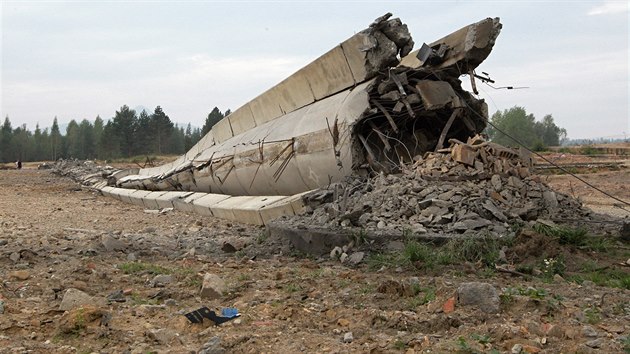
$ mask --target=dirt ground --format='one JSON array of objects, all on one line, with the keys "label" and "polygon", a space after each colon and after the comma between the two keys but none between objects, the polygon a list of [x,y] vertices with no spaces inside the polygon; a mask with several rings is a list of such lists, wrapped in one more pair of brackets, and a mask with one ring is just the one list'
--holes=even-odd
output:
[{"label": "dirt ground", "polygon": [[[582,164],[597,163],[616,163],[615,168],[602,168],[596,165],[588,167],[569,170],[589,183],[610,194],[626,202],[630,202],[630,159],[619,159],[567,154],[553,154],[548,156],[552,161],[561,165],[578,163]],[[605,195],[567,174],[544,175],[544,180],[556,190],[579,199],[589,208],[597,212],[616,216],[622,218],[630,218],[630,207]]]},{"label": "dirt ground", "polygon": [[[629,245],[617,239],[597,240],[582,246],[562,245],[557,240],[526,229],[504,249],[504,268],[513,272],[498,271],[481,262],[458,260],[428,268],[420,262],[380,262],[383,250],[373,250],[355,267],[327,257],[306,256],[293,251],[284,240],[273,239],[261,228],[172,211],[161,214],[145,212],[142,208],[105,197],[43,170],[0,170],[0,353],[355,353],[412,353],[416,352],[459,353],[621,353],[630,351],[630,294]],[[216,310],[235,306],[242,316],[218,326],[207,320],[202,324],[191,324],[184,314],[205,306]],[[226,282],[226,289],[218,299],[210,300],[199,297],[203,274],[214,273]],[[626,170],[592,178],[628,199]],[[93,304],[64,311],[59,309],[68,289],[77,289],[93,296]],[[465,304],[464,293],[470,282],[482,282],[497,291],[489,296],[477,295],[479,303]],[[567,185],[563,177],[552,177],[550,183],[568,193],[567,187],[580,196],[580,187]],[[244,249],[231,253],[221,250],[225,241],[248,244]],[[483,307],[489,301],[499,312]]]}]

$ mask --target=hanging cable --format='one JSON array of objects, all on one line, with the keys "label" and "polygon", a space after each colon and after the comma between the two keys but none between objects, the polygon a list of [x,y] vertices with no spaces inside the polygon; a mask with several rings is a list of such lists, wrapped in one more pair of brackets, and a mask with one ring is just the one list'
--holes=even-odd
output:
[{"label": "hanging cable", "polygon": [[[464,98],[458,93],[457,94],[463,103],[477,116],[483,120],[497,131],[506,136],[531,153],[535,155],[543,160],[548,163],[580,181],[586,185],[603,194],[627,206],[630,206],[630,203],[612,195],[587,181],[550,160],[546,158],[542,155],[526,146],[516,138],[505,132],[497,127],[487,118],[480,114],[468,104]],[[621,209],[629,213],[630,211],[621,206],[617,206]]]}]

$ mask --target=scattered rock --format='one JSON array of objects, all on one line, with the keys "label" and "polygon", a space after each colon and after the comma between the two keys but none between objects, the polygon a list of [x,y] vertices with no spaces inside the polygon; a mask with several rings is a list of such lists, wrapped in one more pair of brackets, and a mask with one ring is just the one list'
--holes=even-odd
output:
[{"label": "scattered rock", "polygon": [[171,344],[175,341],[179,339],[179,334],[170,329],[162,328],[157,329],[151,329],[146,332],[147,337],[162,345],[166,345]]},{"label": "scattered rock", "polygon": [[342,248],[338,246],[335,246],[330,253],[330,258],[333,259],[338,259],[343,252]]},{"label": "scattered rock", "polygon": [[475,306],[487,313],[498,313],[500,310],[500,300],[496,288],[490,284],[477,282],[471,282],[467,283],[462,283],[457,290],[457,303],[464,306],[469,305]]},{"label": "scattered rock", "polygon": [[204,344],[198,354],[223,354],[227,351],[221,346],[221,341],[219,337],[215,336],[214,336]]},{"label": "scattered rock", "polygon": [[62,311],[68,311],[76,308],[90,305],[95,306],[106,306],[107,302],[106,298],[100,297],[92,296],[80,290],[74,288],[70,288],[66,290],[59,308]]},{"label": "scattered rock", "polygon": [[585,337],[589,338],[598,337],[598,333],[596,329],[591,326],[586,325],[588,326],[583,326],[582,331],[582,335]]},{"label": "scattered rock", "polygon": [[60,318],[58,328],[60,332],[64,334],[73,333],[78,333],[84,330],[89,326],[95,326],[106,325],[110,320],[112,316],[108,311],[90,305],[86,305],[78,308],[75,308],[66,313]]},{"label": "scattered rock", "polygon": [[354,340],[352,332],[348,332],[344,334],[343,341],[345,343],[350,343]]},{"label": "scattered rock", "polygon": [[151,286],[154,287],[163,287],[167,285],[172,283],[174,281],[174,277],[171,275],[162,274],[154,277],[151,282]]},{"label": "scattered rock", "polygon": [[22,281],[26,280],[30,278],[30,274],[28,271],[24,270],[15,270],[17,271],[12,271],[8,273],[9,278],[17,280]]},{"label": "scattered rock", "polygon": [[511,353],[514,354],[520,354],[522,352],[523,348],[524,347],[520,344],[514,344],[511,349]]},{"label": "scattered rock", "polygon": [[123,242],[115,238],[108,234],[104,234],[101,238],[101,243],[106,250],[107,252],[119,251],[123,250],[127,248],[127,245]]},{"label": "scattered rock", "polygon": [[363,260],[365,253],[363,252],[355,252],[348,257],[348,261],[350,264],[357,265]]},{"label": "scattered rock", "polygon": [[225,282],[218,276],[207,272],[204,276],[200,294],[201,297],[207,299],[213,299],[220,298],[223,294],[226,288]]},{"label": "scattered rock", "polygon": [[585,345],[591,348],[600,348],[603,344],[603,340],[602,338],[598,338],[586,342]]}]

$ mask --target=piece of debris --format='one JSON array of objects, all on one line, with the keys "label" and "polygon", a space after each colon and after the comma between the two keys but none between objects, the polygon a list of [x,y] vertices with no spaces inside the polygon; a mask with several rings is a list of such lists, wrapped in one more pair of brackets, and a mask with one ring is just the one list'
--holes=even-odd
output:
[{"label": "piece of debris", "polygon": [[219,316],[213,311],[206,307],[203,307],[199,309],[185,314],[186,318],[192,323],[202,323],[204,318],[211,320],[215,325],[219,325],[226,322],[241,316],[236,308],[224,308],[221,312],[221,316]]}]

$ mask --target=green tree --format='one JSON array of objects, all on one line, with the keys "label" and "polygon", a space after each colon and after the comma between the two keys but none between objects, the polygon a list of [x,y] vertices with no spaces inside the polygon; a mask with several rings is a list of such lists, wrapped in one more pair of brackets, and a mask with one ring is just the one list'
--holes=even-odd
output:
[{"label": "green tree", "polygon": [[505,146],[518,146],[518,143],[511,139],[509,135],[517,139],[526,146],[533,147],[537,139],[535,129],[534,131],[535,117],[531,114],[527,114],[526,110],[522,107],[516,106],[508,110],[498,111],[491,117],[491,124],[486,132],[492,141]]},{"label": "green tree", "polygon": [[566,138],[566,130],[557,126],[554,122],[552,115],[546,115],[542,121],[536,121],[533,114],[528,114],[524,108],[516,106],[508,110],[498,111],[491,117],[491,124],[487,127],[486,132],[492,141],[507,146],[517,147],[519,144],[508,136],[513,137],[528,148],[535,150],[542,150],[549,146],[558,146],[562,140]]},{"label": "green tree", "polygon": [[137,152],[140,154],[150,154],[155,152],[155,133],[151,122],[151,118],[144,109],[140,114],[138,118],[137,147]]},{"label": "green tree", "polygon": [[23,126],[18,127],[13,131],[13,135],[12,140],[13,150],[15,154],[15,158],[24,161],[28,161],[33,159],[32,152],[31,133],[27,128],[26,124],[21,125]]},{"label": "green tree", "polygon": [[61,157],[62,147],[63,141],[62,143],[62,138],[59,127],[57,118],[55,115],[51,129],[50,140],[51,151],[50,149],[52,161],[54,161]]},{"label": "green tree", "polygon": [[82,156],[81,158],[85,159],[94,158],[96,155],[96,145],[94,137],[94,128],[91,122],[84,118],[79,125],[79,143]]},{"label": "green tree", "polygon": [[14,154],[12,150],[12,142],[13,131],[11,123],[8,115],[7,115],[2,126],[0,130],[0,152],[3,163],[4,162],[14,161]]},{"label": "green tree", "polygon": [[104,125],[103,119],[98,115],[96,116],[93,126],[93,134],[95,153],[97,158],[101,159],[103,155],[103,150],[101,144],[101,138],[103,133]]},{"label": "green tree", "polygon": [[[37,122],[35,130],[33,134],[34,154],[34,161],[40,161],[45,160],[49,158],[47,141],[46,142],[45,137],[40,128]],[[47,133],[46,136],[47,139]]]},{"label": "green tree", "polygon": [[112,121],[108,120],[103,129],[100,140],[101,152],[100,158],[105,159],[109,159],[116,158],[120,157],[120,148],[119,139],[117,135],[116,129]]},{"label": "green tree", "polygon": [[[214,125],[218,123],[221,119],[222,119],[226,116],[216,107],[214,107],[210,113],[208,115],[205,121],[205,123],[202,129],[202,134],[204,135],[208,133]],[[226,112],[226,113],[230,114],[230,112],[229,108]]]},{"label": "green tree", "polygon": [[566,138],[567,133],[565,129],[557,126],[554,121],[553,116],[549,114],[544,117],[542,121],[536,122],[535,127],[536,132],[538,137],[540,137],[545,147],[550,146],[559,146],[562,141]]},{"label": "green tree", "polygon": [[173,149],[168,149],[169,141],[173,134],[174,125],[170,118],[165,114],[160,106],[157,106],[151,116],[151,125],[155,139],[156,148],[154,151],[159,154],[163,153]]},{"label": "green tree", "polygon": [[183,127],[179,128],[176,124],[174,128],[171,132],[170,143],[169,151],[165,151],[168,153],[175,154],[181,154],[185,152],[184,147],[185,149],[185,135]]},{"label": "green tree", "polygon": [[126,157],[132,157],[135,153],[135,141],[137,129],[137,119],[136,112],[128,107],[127,105],[123,105],[120,110],[116,112],[112,122],[112,125],[117,138],[121,154]]},{"label": "green tree", "polygon": [[78,123],[73,119],[68,123],[66,130],[64,149],[64,156],[71,158],[75,158],[82,159],[84,158],[81,148],[80,135],[80,131]]}]

